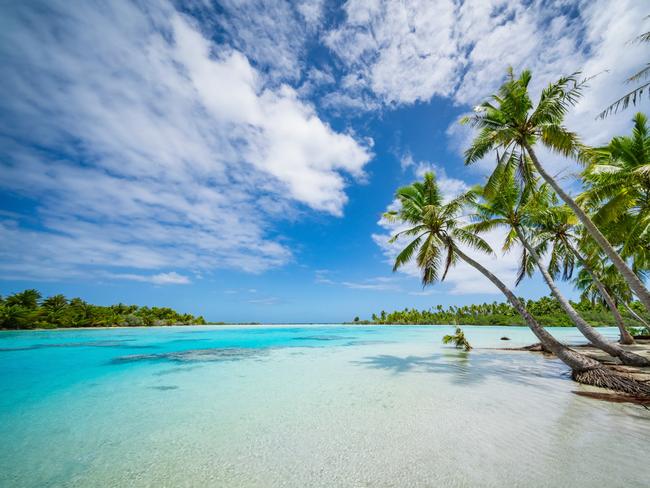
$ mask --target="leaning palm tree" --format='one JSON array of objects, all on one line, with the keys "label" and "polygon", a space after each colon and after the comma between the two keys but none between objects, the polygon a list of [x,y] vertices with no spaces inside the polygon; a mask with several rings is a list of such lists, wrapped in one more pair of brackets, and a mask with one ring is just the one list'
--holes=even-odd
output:
[{"label": "leaning palm tree", "polygon": [[493,150],[502,150],[502,156],[497,158],[496,174],[516,165],[525,184],[533,179],[528,162],[529,157],[534,169],[571,209],[579,219],[588,234],[594,239],[624,278],[632,290],[650,312],[650,292],[596,226],[584,210],[576,202],[543,167],[534,148],[538,141],[553,151],[567,157],[574,157],[584,162],[588,153],[580,142],[577,135],[562,125],[568,109],[578,101],[586,81],[579,82],[576,74],[561,78],[544,89],[536,106],[532,102],[528,89],[532,74],[527,69],[516,79],[511,69],[507,79],[496,94],[476,107],[474,115],[462,118],[460,123],[468,123],[480,130],[471,145],[465,152],[465,164],[471,164],[480,160]]},{"label": "leaning palm tree", "polygon": [[501,291],[540,341],[543,347],[552,352],[572,369],[572,377],[579,382],[596,386],[600,386],[631,394],[650,395],[650,386],[610,370],[597,361],[570,349],[558,341],[537,322],[511,290],[498,278],[460,248],[466,247],[492,255],[491,247],[477,234],[460,226],[461,214],[465,205],[473,198],[473,194],[463,195],[445,204],[432,173],[426,173],[423,180],[401,188],[395,193],[400,206],[398,210],[388,212],[383,216],[389,221],[403,223],[409,227],[397,233],[390,240],[394,242],[403,237],[413,238],[395,258],[394,271],[407,264],[414,258],[421,271],[422,283],[426,286],[439,280],[443,281],[451,267],[461,260],[476,269]]},{"label": "leaning palm tree", "polygon": [[527,274],[531,274],[529,262],[535,263],[544,280],[562,308],[583,335],[596,347],[612,356],[620,359],[624,364],[640,366],[650,366],[650,361],[644,357],[625,350],[618,344],[609,342],[580,316],[568,300],[560,291],[551,275],[544,264],[540,254],[548,242],[544,240],[540,246],[534,245],[531,235],[530,215],[533,208],[552,196],[545,185],[536,190],[534,183],[521,190],[515,181],[514,175],[512,171],[504,173],[497,191],[493,193],[477,186],[473,191],[483,201],[476,201],[474,205],[476,212],[472,217],[475,223],[468,226],[468,230],[479,233],[505,227],[508,232],[504,245],[504,250],[510,250],[517,241],[523,245],[522,265],[520,270],[519,281]]},{"label": "leaning palm tree", "polygon": [[584,289],[592,289],[605,303],[610,310],[618,327],[620,336],[619,342],[627,345],[635,343],[634,339],[627,329],[617,306],[616,301],[598,275],[593,264],[588,261],[579,251],[576,244],[579,239],[579,234],[576,217],[567,206],[547,205],[543,199],[538,199],[532,207],[531,216],[535,231],[538,239],[551,246],[548,271],[554,279],[560,275],[566,280],[571,279],[576,262],[582,269],[579,283]]},{"label": "leaning palm tree", "polygon": [[620,243],[622,257],[633,259],[636,268],[648,268],[650,264],[650,133],[646,116],[638,112],[634,118],[634,128],[631,136],[614,137],[608,145],[594,151],[596,156],[583,173],[583,178],[589,187],[577,198],[578,202],[594,210],[593,220],[600,227],[609,229],[611,233]]}]

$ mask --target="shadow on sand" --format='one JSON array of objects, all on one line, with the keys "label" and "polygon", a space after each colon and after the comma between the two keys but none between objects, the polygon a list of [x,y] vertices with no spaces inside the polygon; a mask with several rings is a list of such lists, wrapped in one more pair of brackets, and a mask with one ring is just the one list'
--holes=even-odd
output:
[{"label": "shadow on sand", "polygon": [[535,378],[555,379],[562,378],[569,379],[570,372],[557,360],[536,357],[524,358],[519,354],[498,353],[478,351],[468,352],[452,350],[426,356],[413,356],[379,355],[366,357],[362,360],[352,362],[363,367],[389,371],[395,374],[439,374],[452,375],[452,381],[456,384],[476,384],[493,377],[519,384],[540,386],[538,382],[531,381]]}]

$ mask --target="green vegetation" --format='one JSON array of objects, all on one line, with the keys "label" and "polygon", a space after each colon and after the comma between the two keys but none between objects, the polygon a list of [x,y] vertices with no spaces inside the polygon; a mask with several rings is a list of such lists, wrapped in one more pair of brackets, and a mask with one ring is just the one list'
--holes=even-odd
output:
[{"label": "green vegetation", "polygon": [[461,328],[457,326],[453,335],[449,334],[444,336],[442,340],[443,344],[451,344],[453,343],[456,348],[461,348],[467,351],[471,351],[472,347],[466,338]]},{"label": "green vegetation", "polygon": [[[437,305],[427,310],[407,309],[388,313],[383,311],[379,314],[373,314],[372,319],[369,323],[381,324],[416,325],[430,324],[439,325],[478,325],[511,326],[526,326],[525,321],[511,304],[494,302],[475,305],[451,306],[445,308],[441,305]],[[531,300],[519,299],[542,326],[574,327],[569,317],[563,310],[556,299],[552,297],[543,297],[538,300]],[[575,309],[593,326],[616,326],[614,317],[604,304],[584,299],[577,303],[571,302]],[[628,311],[622,309],[621,313],[626,326],[631,327],[643,327],[643,323],[634,318]],[[650,316],[639,302],[632,302],[631,306],[636,313],[650,321]]]},{"label": "green vegetation", "polygon": [[[509,69],[506,80],[495,94],[475,108],[473,114],[460,120],[475,129],[473,140],[465,152],[465,165],[471,165],[495,155],[493,170],[486,183],[450,200],[443,196],[432,173],[425,174],[424,179],[398,189],[395,195],[399,207],[384,214],[385,219],[405,228],[393,236],[391,242],[406,238],[402,250],[395,259],[394,271],[414,260],[421,272],[424,286],[443,280],[460,260],[478,271],[504,294],[509,303],[420,312],[410,310],[380,315],[379,323],[474,323],[526,324],[541,342],[542,348],[553,353],[572,369],[572,378],[583,383],[650,397],[650,385],[611,370],[595,359],[566,347],[545,330],[543,325],[574,325],[592,345],[626,365],[650,366],[649,359],[621,346],[636,342],[626,327],[641,324],[649,331],[650,295],[645,279],[650,269],[650,135],[645,114],[636,114],[632,136],[615,137],[608,145],[598,148],[590,147],[564,125],[565,116],[581,97],[587,80],[579,81],[577,72],[548,85],[534,104],[529,91],[532,73],[524,69],[518,77]],[[551,292],[551,298],[527,302],[517,297],[509,287],[482,264],[481,254],[495,254],[482,235],[494,231],[504,232],[503,252],[520,252],[520,267],[516,283],[538,271]],[[540,160],[539,146],[546,150],[576,161],[585,168],[581,176],[583,192],[575,198],[565,190]],[[573,282],[581,292],[581,301],[575,304],[566,298],[555,282],[560,279]],[[610,342],[595,329],[595,325],[617,325],[620,332],[619,342]]]},{"label": "green vegetation", "polygon": [[169,307],[140,307],[136,305],[130,305],[120,304],[108,306],[99,306],[90,304],[79,298],[69,299],[62,295],[56,295],[43,299],[40,293],[32,288],[4,298],[0,296],[0,328],[13,329],[88,327],[133,326],[190,325],[202,325],[207,324],[202,316],[196,317],[190,314],[180,314]]}]

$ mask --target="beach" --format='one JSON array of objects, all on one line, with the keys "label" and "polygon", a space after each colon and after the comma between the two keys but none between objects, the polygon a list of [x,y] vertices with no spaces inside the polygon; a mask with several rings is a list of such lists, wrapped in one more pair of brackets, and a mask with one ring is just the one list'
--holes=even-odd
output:
[{"label": "beach", "polygon": [[[6,486],[418,486],[592,486],[596,483],[612,486],[644,486],[648,476],[637,456],[648,448],[650,413],[638,405],[603,402],[574,394],[588,389],[569,380],[569,371],[557,360],[538,354],[493,349],[531,344],[533,337],[524,327],[464,327],[475,349],[470,354],[440,344],[441,337],[452,327],[377,327],[331,326],[169,327],[142,329],[6,332],[0,333],[0,434],[5,448],[0,452],[0,484]],[[562,328],[551,331],[567,343],[584,343],[575,329]],[[616,329],[602,329],[608,335],[615,338]]]}]

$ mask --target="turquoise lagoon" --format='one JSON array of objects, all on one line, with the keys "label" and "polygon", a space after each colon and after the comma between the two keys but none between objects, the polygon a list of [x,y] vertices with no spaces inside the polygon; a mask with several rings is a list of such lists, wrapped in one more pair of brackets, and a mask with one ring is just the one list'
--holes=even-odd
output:
[{"label": "turquoise lagoon", "polygon": [[[585,486],[640,487],[649,484],[650,412],[639,406],[601,402],[573,394],[583,388],[568,380],[568,370],[558,361],[530,353],[488,349],[533,343],[529,330],[515,327],[464,327],[467,336],[476,349],[467,353],[441,345],[441,338],[451,327],[266,326],[262,327],[178,327],[130,329],[0,332],[0,487],[272,487],[345,486],[366,487]],[[552,329],[552,333],[568,343],[582,342],[576,329]],[[615,338],[615,329],[600,329]],[[498,340],[506,334],[511,342]]]}]

